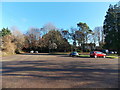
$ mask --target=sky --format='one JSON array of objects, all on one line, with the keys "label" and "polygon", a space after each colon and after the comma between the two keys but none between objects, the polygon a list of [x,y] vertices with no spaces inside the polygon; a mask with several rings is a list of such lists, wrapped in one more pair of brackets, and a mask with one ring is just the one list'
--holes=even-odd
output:
[{"label": "sky", "polygon": [[82,22],[87,23],[87,24],[90,28],[92,31],[95,27],[100,26],[102,26],[105,18],[106,12],[108,9],[110,4],[114,5],[117,2],[2,2],[2,11],[0,12],[2,16],[2,22],[0,22],[0,29],[8,27],[9,29],[14,26],[18,28],[22,33],[24,33],[31,27],[33,27],[42,28],[45,24],[50,23],[54,24],[57,28],[68,29],[69,29],[72,27],[76,28],[78,22]]}]

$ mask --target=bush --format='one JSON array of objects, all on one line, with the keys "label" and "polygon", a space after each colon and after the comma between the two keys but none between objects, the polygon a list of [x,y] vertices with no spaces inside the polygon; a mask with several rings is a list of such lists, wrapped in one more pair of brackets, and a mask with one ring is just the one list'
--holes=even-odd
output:
[{"label": "bush", "polygon": [[15,52],[16,54],[20,54],[20,50],[18,49],[16,49]]},{"label": "bush", "polygon": [[11,54],[15,54],[16,47],[14,43],[12,41],[13,38],[12,35],[7,35],[3,37],[2,40],[3,41],[1,49],[2,50],[2,54],[3,56],[6,55],[4,56]]},{"label": "bush", "polygon": [[77,52],[82,52],[82,50],[77,50]]}]

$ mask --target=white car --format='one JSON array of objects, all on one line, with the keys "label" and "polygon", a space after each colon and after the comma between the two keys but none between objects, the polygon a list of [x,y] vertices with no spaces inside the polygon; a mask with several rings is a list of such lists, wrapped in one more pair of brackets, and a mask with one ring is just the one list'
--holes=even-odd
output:
[{"label": "white car", "polygon": [[30,50],[30,53],[34,53],[33,49],[31,52]]}]

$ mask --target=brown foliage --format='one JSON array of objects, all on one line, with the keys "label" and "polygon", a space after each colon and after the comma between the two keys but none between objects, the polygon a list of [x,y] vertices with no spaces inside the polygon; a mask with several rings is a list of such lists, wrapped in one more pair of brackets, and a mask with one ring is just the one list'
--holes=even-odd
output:
[{"label": "brown foliage", "polygon": [[13,36],[11,35],[7,35],[3,37],[2,38],[2,44],[1,48],[2,52],[3,55],[14,54],[15,54],[15,51],[16,47],[13,41]]}]

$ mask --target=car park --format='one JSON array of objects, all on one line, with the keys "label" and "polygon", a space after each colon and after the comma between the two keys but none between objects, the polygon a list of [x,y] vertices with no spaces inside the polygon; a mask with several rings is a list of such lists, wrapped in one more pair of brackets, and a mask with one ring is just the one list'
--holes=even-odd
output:
[{"label": "car park", "polygon": [[70,52],[69,56],[79,56],[78,52],[75,51],[71,53]]},{"label": "car park", "polygon": [[98,51],[91,51],[90,53],[90,57],[95,57],[93,58],[101,57],[106,58],[106,54],[102,52]]},{"label": "car park", "polygon": [[117,54],[117,51],[109,51],[109,54]]}]

